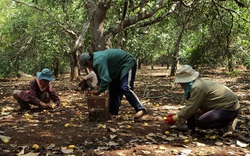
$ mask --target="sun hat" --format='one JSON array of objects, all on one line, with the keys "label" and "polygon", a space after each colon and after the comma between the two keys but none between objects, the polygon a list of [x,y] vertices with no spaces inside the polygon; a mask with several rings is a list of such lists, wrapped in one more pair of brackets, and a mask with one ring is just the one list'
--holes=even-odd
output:
[{"label": "sun hat", "polygon": [[80,63],[81,67],[85,67],[86,63],[88,62],[91,57],[89,53],[85,52],[86,53],[82,53],[80,56]]},{"label": "sun hat", "polygon": [[38,79],[43,80],[53,81],[55,79],[53,78],[52,77],[52,72],[48,69],[47,68],[43,69],[41,72],[37,72],[37,74],[36,74]]},{"label": "sun hat", "polygon": [[191,66],[187,65],[182,65],[178,70],[177,68],[176,74],[175,83],[186,83],[191,82],[198,78],[199,74],[199,72],[195,71]]}]

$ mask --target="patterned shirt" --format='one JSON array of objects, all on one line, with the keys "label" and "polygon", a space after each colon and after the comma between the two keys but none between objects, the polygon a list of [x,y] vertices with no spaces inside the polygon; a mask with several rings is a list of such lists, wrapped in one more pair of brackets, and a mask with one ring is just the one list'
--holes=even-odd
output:
[{"label": "patterned shirt", "polygon": [[48,92],[50,98],[54,103],[59,104],[60,104],[60,100],[56,93],[55,93],[54,89],[50,83],[49,86],[45,89],[42,91],[41,91],[37,82],[37,78],[35,78],[31,80],[29,84],[29,90],[27,91],[21,91],[19,94],[20,98],[26,102],[32,104],[39,105],[39,104],[41,100],[37,97],[40,97],[38,96],[45,92]]}]

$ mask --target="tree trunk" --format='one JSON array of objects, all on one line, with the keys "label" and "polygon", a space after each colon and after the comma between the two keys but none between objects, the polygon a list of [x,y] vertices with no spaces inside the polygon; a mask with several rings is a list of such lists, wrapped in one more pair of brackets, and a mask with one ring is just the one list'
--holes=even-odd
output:
[{"label": "tree trunk", "polygon": [[175,44],[173,56],[172,59],[173,57],[171,68],[170,76],[174,76],[176,71],[178,62],[179,54],[179,48],[182,38],[185,28],[185,27],[184,25],[181,31]]},{"label": "tree trunk", "polygon": [[123,28],[124,20],[126,16],[127,8],[128,4],[128,0],[125,0],[123,10],[122,16],[119,28],[119,33],[118,42],[118,46],[121,50],[123,47]]},{"label": "tree trunk", "polygon": [[75,42],[74,46],[71,50],[71,80],[77,80],[79,75],[79,66],[80,68],[79,60],[80,50],[78,49],[85,49],[81,47],[83,46],[83,41],[86,33],[89,27],[90,23],[88,20],[83,26],[82,32],[81,33]]},{"label": "tree trunk", "polygon": [[141,60],[139,59],[137,59],[137,69],[141,69]]},{"label": "tree trunk", "polygon": [[151,66],[151,70],[155,69],[154,68],[154,64],[152,62]]},{"label": "tree trunk", "polygon": [[232,59],[229,59],[228,62],[228,68],[229,72],[233,72],[234,70],[233,62]]},{"label": "tree trunk", "polygon": [[73,51],[72,49],[71,56],[71,80],[77,80],[79,73],[78,72],[78,68],[77,64],[78,60],[78,56],[79,54],[77,52],[78,50]]},{"label": "tree trunk", "polygon": [[230,38],[231,30],[230,30],[226,37],[227,41],[226,51],[228,62],[228,68],[229,72],[235,71],[234,70],[233,61],[232,52],[230,50]]},{"label": "tree trunk", "polygon": [[106,44],[104,34],[104,20],[108,9],[109,9],[111,2],[111,0],[102,1],[94,0],[88,0],[86,4],[86,8],[88,8],[88,15],[90,22],[92,30],[91,29],[93,36],[92,43],[91,52],[98,51],[106,49]]},{"label": "tree trunk", "polygon": [[59,73],[59,69],[60,61],[56,58],[55,57],[53,64],[52,64],[55,78],[58,78]]}]

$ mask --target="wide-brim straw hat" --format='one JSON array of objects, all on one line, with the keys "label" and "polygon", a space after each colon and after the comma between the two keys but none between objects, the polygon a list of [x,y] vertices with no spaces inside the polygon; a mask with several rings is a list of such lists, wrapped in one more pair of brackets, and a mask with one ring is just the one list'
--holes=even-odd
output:
[{"label": "wide-brim straw hat", "polygon": [[36,74],[38,79],[40,80],[44,80],[53,81],[54,79],[52,76],[52,72],[48,69],[47,68],[43,69],[41,72],[37,72],[37,74]]},{"label": "wide-brim straw hat", "polygon": [[191,82],[198,78],[199,74],[199,72],[195,71],[191,66],[187,65],[182,65],[178,70],[177,68],[176,74],[175,83],[186,83]]}]

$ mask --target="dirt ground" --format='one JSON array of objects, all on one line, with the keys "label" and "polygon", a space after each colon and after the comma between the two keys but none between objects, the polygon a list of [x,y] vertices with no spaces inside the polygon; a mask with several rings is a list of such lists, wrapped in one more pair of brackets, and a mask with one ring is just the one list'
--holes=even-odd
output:
[{"label": "dirt ground", "polygon": [[[70,82],[67,74],[60,77],[52,83],[61,99],[61,106],[57,109],[52,110],[38,111],[35,107],[30,111],[19,114],[17,102],[12,98],[11,94],[14,89],[27,89],[29,81],[32,77],[24,77],[17,79],[13,78],[0,81],[0,106],[1,110],[0,123],[0,155],[12,156],[17,155],[26,155],[33,156],[40,155],[53,156],[51,155],[88,156],[94,155],[115,156],[142,156],[146,155],[163,156],[194,156],[198,155],[215,156],[227,156],[231,155],[250,156],[250,135],[249,131],[250,125],[250,112],[249,77],[246,71],[239,71],[232,74],[227,74],[220,69],[214,70],[200,70],[201,76],[224,84],[231,88],[238,96],[240,100],[241,108],[239,119],[236,129],[233,133],[227,133],[221,130],[200,130],[201,134],[196,136],[191,136],[189,130],[181,129],[181,125],[170,127],[166,125],[164,117],[169,113],[175,113],[184,106],[183,93],[182,89],[173,83],[174,77],[168,77],[169,70],[164,67],[156,67],[153,69],[144,65],[142,69],[138,70],[135,85],[135,91],[143,104],[147,109],[149,114],[138,120],[133,119],[135,112],[125,99],[122,101],[122,105],[118,116],[110,118],[106,121],[90,121],[86,96],[81,92],[77,86],[78,82]],[[98,113],[104,120],[105,118],[105,113]]]}]

